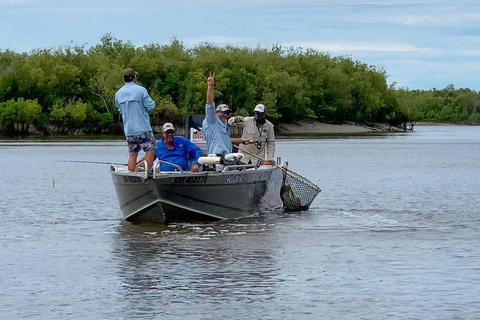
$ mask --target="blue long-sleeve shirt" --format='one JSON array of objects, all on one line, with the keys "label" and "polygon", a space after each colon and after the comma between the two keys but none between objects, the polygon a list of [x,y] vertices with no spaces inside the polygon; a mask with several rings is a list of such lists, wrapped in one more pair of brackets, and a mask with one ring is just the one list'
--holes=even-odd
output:
[{"label": "blue long-sleeve shirt", "polygon": [[140,134],[144,132],[152,131],[148,111],[154,110],[155,103],[151,98],[145,88],[136,84],[133,82],[126,82],[124,86],[120,89],[119,89],[115,95],[115,102],[122,116],[125,136],[131,136]]},{"label": "blue long-sleeve shirt", "polygon": [[215,104],[210,105],[208,103],[206,106],[206,116],[203,122],[202,127],[207,145],[208,154],[216,154],[224,156],[224,155],[232,152],[232,144],[230,138],[231,132],[226,123],[222,122],[215,114]]},{"label": "blue long-sleeve shirt", "polygon": [[[157,141],[157,148],[155,151],[155,155],[158,159],[176,164],[182,167],[183,171],[189,171],[189,158],[193,159],[192,160],[192,164],[196,164],[200,166],[198,159],[202,154],[202,150],[189,140],[181,136],[174,136],[173,149],[168,149],[164,143],[163,139]],[[164,164],[160,164],[160,169],[163,171],[173,171],[176,169],[169,165]]]}]

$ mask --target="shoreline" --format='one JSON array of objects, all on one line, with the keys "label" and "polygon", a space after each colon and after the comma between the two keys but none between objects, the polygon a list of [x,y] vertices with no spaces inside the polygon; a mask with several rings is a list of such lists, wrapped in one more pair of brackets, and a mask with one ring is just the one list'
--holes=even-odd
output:
[{"label": "shoreline", "polygon": [[[315,120],[302,120],[294,123],[282,123],[276,126],[276,138],[293,138],[312,137],[353,136],[361,136],[378,135],[392,133],[412,132],[393,127],[388,130],[388,125],[378,124],[374,127],[370,127],[354,123],[334,124],[323,123]],[[12,137],[4,136],[0,136],[0,142],[16,141],[17,142],[23,141],[27,142],[38,141],[48,141],[52,142],[71,141],[96,141],[94,140],[116,141],[125,139],[124,135],[114,135],[110,134],[100,135],[78,135],[72,136],[42,135],[18,136]],[[417,122],[414,126],[476,126],[473,124],[458,124],[430,122]],[[236,128],[232,128],[232,137],[241,136],[241,129]],[[153,127],[156,135],[160,137],[161,126],[156,125],[151,127]],[[178,135],[184,135],[184,127],[176,129]]]},{"label": "shoreline", "polygon": [[406,133],[414,131],[416,126],[479,126],[480,124],[458,123],[421,122],[417,122],[412,130],[405,130],[401,128],[391,127],[387,124],[379,123],[375,123],[374,126],[369,126],[348,122],[341,124],[330,124],[312,120],[303,120],[288,124],[282,123],[277,126],[277,137],[283,138],[305,136],[309,137],[318,136],[332,136],[337,135],[344,136],[375,135],[393,133]]},{"label": "shoreline", "polygon": [[310,135],[308,136],[317,135],[365,135],[373,133],[381,133],[382,131],[378,129],[352,123],[340,124],[332,124],[324,123],[313,120],[303,120],[288,124],[283,123],[278,125],[277,130],[277,136],[293,136]]}]

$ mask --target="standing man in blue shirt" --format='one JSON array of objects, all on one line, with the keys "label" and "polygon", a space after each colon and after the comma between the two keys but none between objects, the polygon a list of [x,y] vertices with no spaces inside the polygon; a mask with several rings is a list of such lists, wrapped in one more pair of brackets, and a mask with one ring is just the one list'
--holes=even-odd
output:
[{"label": "standing man in blue shirt", "polygon": [[122,115],[124,131],[128,144],[129,149],[128,170],[134,171],[136,164],[139,151],[142,150],[145,152],[145,159],[147,162],[148,168],[152,168],[155,155],[155,150],[157,146],[150,123],[148,112],[154,109],[155,103],[151,98],[145,88],[136,84],[138,73],[131,68],[127,68],[124,72],[124,78],[125,84],[115,95],[115,102],[119,111]]},{"label": "standing man in blue shirt", "polygon": [[[184,171],[189,171],[189,158],[192,158],[192,172],[199,172],[199,165],[198,158],[202,156],[202,150],[189,140],[181,136],[174,136],[175,132],[175,129],[172,123],[165,123],[162,128],[163,134],[163,139],[157,141],[158,146],[155,152],[155,157],[161,160],[180,165]],[[161,171],[174,171],[175,167],[161,163],[160,166]]]},{"label": "standing man in blue shirt", "polygon": [[227,125],[227,121],[230,117],[230,108],[225,104],[221,104],[215,108],[214,97],[214,81],[215,73],[210,72],[207,82],[207,93],[206,116],[203,122],[202,127],[207,145],[208,154],[214,154],[222,157],[229,153],[232,153],[232,143],[236,144],[243,143],[248,144],[248,140],[240,138],[230,139],[231,132]]}]

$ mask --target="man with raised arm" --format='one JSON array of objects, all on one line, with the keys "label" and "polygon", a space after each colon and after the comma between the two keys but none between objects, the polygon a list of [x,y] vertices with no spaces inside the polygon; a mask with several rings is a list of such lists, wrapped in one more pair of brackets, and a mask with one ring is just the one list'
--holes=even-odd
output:
[{"label": "man with raised arm", "polygon": [[207,143],[207,150],[208,154],[214,154],[222,157],[229,153],[232,153],[232,143],[236,144],[243,143],[248,143],[248,141],[242,138],[230,139],[231,132],[227,125],[227,121],[230,116],[230,108],[225,104],[221,104],[215,108],[214,97],[214,80],[215,74],[210,71],[207,81],[207,93],[206,116],[203,122],[202,127]]},{"label": "man with raised arm", "polygon": [[147,162],[148,168],[152,168],[155,155],[155,150],[157,146],[150,123],[148,112],[154,109],[155,103],[151,98],[145,88],[136,84],[138,73],[131,68],[127,68],[124,72],[125,85],[115,93],[115,103],[119,111],[122,115],[124,131],[127,141],[129,149],[128,170],[134,171],[137,161],[138,154],[141,149],[145,152],[145,159]]}]

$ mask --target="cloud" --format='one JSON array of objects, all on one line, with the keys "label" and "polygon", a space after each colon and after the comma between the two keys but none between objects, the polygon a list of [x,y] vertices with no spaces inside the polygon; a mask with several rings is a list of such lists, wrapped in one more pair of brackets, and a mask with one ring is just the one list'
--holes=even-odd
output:
[{"label": "cloud", "polygon": [[432,4],[427,6],[407,6],[391,8],[381,8],[377,7],[362,11],[355,15],[350,15],[350,21],[355,22],[374,24],[379,23],[387,23],[413,27],[419,27],[472,26],[477,26],[480,19],[480,5],[473,5],[464,8],[454,5],[439,6]]},{"label": "cloud", "polygon": [[220,44],[233,44],[254,42],[255,40],[253,38],[235,37],[212,36],[205,36],[203,37],[193,37],[182,39],[181,40],[188,46],[194,46],[199,44],[200,43],[204,43],[206,42],[215,44],[219,45]]},{"label": "cloud", "polygon": [[[21,6],[27,4],[34,4],[40,2],[37,0],[1,0],[0,4],[2,7],[13,6]],[[50,2],[55,1],[57,0],[43,0],[43,2]]]},{"label": "cloud", "polygon": [[395,17],[385,18],[384,20],[398,24],[409,26],[428,26],[432,27],[447,26],[447,25],[454,26],[463,26],[467,25],[476,24],[480,21],[480,13],[468,12],[452,12],[448,10],[432,15],[417,15],[413,14],[399,15]]},{"label": "cloud", "polygon": [[89,13],[97,15],[102,14],[110,15],[124,12],[127,13],[127,10],[134,9],[120,4],[115,5],[111,3],[103,3],[93,6],[89,6],[84,4],[63,2],[58,4],[56,0],[51,0],[46,3],[41,4],[37,2],[31,2],[31,0],[23,0],[19,3],[9,0],[10,4],[1,3],[1,7],[5,8],[5,12],[10,11],[9,14],[24,15],[30,15],[32,16],[44,14],[52,15],[52,17],[56,17],[60,14],[76,14]]},{"label": "cloud", "polygon": [[321,51],[344,53],[359,52],[404,52],[427,53],[431,53],[435,50],[427,47],[417,47],[412,45],[404,44],[375,43],[366,44],[364,43],[345,43],[337,42],[339,43],[327,42],[296,42],[298,43],[284,44],[284,46],[289,46],[315,49]]},{"label": "cloud", "polygon": [[480,49],[473,49],[471,50],[462,50],[458,51],[458,54],[463,56],[467,56],[476,57],[480,56]]}]

